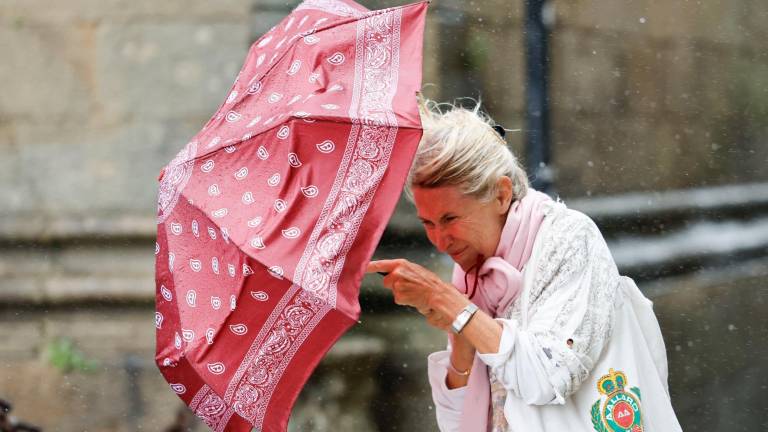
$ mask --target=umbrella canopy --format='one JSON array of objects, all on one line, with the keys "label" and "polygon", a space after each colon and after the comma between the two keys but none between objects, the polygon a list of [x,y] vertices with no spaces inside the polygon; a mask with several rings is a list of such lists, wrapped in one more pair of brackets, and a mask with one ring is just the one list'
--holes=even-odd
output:
[{"label": "umbrella canopy", "polygon": [[426,2],[372,12],[349,0],[306,0],[280,23],[255,42],[225,102],[203,128],[161,172],[158,205],[158,237],[156,247],[156,362],[170,386],[213,431],[285,431],[292,405],[311,372],[330,347],[359,318],[359,287],[364,271],[398,199],[422,132],[415,94],[420,87],[422,47]]}]

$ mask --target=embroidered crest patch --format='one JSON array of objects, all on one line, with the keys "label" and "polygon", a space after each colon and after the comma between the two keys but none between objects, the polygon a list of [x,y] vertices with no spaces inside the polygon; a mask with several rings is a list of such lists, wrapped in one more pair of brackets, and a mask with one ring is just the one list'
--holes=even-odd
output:
[{"label": "embroidered crest patch", "polygon": [[608,374],[600,378],[597,383],[598,391],[606,397],[599,399],[592,405],[591,414],[594,429],[598,432],[643,432],[641,408],[640,402],[641,398],[640,389],[636,387],[631,387],[629,392],[624,390],[628,384],[626,375],[621,371],[615,371],[611,367]]}]

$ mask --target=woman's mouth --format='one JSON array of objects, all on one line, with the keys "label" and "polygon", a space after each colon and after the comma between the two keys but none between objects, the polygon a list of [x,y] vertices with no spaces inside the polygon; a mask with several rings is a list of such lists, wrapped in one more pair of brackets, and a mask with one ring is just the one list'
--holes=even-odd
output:
[{"label": "woman's mouth", "polygon": [[453,253],[448,254],[455,260],[463,254],[467,249],[467,247]]}]

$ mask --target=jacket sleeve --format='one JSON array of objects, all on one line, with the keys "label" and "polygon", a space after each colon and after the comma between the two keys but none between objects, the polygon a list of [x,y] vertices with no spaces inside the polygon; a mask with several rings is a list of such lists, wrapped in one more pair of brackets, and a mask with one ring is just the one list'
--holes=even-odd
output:
[{"label": "jacket sleeve", "polygon": [[619,282],[616,266],[598,229],[588,217],[576,212],[569,211],[568,222],[554,222],[543,242],[540,257],[530,270],[535,271],[527,305],[520,305],[528,310],[528,326],[521,329],[519,320],[497,319],[504,325],[498,353],[478,354],[508,392],[532,405],[564,404],[569,396],[574,393],[588,376],[608,342],[613,324],[616,294]]},{"label": "jacket sleeve", "polygon": [[435,352],[428,356],[428,374],[429,380],[432,390],[432,395],[435,406],[438,426],[441,432],[448,432],[459,431],[461,415],[466,387],[462,387],[454,389],[448,389],[446,382],[447,369],[450,358],[450,350]]}]

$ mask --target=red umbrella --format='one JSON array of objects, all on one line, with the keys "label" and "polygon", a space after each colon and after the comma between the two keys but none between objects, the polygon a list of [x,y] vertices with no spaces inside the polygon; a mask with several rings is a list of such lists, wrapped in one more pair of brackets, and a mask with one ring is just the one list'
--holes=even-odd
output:
[{"label": "red umbrella", "polygon": [[349,0],[306,0],[251,47],[246,61],[225,102],[203,128],[161,173],[158,203],[158,238],[156,246],[157,364],[171,387],[210,428],[216,431],[285,431],[291,407],[311,372],[330,347],[359,318],[358,289],[369,260],[398,199],[422,131],[414,93],[420,88],[422,44],[426,2],[372,12]]}]

